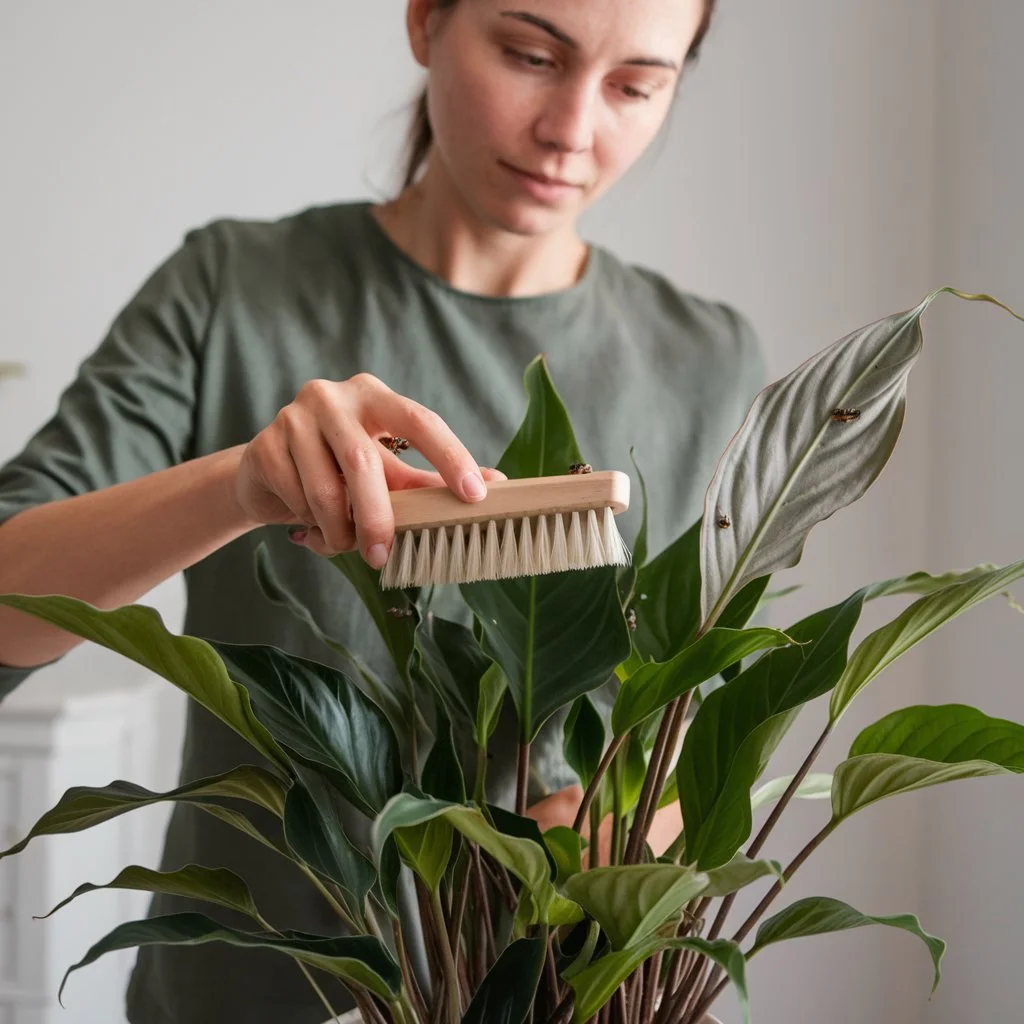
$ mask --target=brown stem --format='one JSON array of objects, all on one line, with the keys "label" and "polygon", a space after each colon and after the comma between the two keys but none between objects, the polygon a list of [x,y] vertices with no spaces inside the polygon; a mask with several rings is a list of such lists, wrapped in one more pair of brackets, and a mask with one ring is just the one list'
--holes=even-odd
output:
[{"label": "brown stem", "polygon": [[409,959],[400,921],[395,921],[393,927],[396,949],[405,983],[410,993],[417,1018],[422,1021],[426,1021],[429,1016],[426,1002]]},{"label": "brown stem", "polygon": [[364,1021],[373,1024],[388,1024],[388,1022],[372,999],[364,993],[353,993],[356,1002]]},{"label": "brown stem", "polygon": [[652,1024],[653,1020],[664,954],[659,952],[645,964],[644,971],[643,992],[639,1015],[638,1024]]},{"label": "brown stem", "polygon": [[486,883],[479,847],[472,847],[474,863],[471,870],[478,906],[477,920],[483,931],[483,941],[477,943],[476,976],[476,986],[482,984],[490,965],[495,959],[495,940],[489,899],[486,889]]},{"label": "brown stem", "polygon": [[625,740],[628,734],[625,734],[614,739],[605,752],[592,780],[585,793],[577,813],[573,826],[574,831],[581,833],[584,825],[587,820],[588,812],[600,785],[612,762]]},{"label": "brown stem", "polygon": [[517,772],[516,805],[516,813],[520,816],[526,816],[529,778],[530,743],[520,741]]}]

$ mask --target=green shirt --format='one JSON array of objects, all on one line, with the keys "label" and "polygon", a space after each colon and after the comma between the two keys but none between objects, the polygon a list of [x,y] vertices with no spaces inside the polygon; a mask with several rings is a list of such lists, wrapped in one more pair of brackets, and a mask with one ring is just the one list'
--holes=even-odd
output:
[{"label": "green shirt", "polygon": [[[22,509],[125,481],[250,440],[311,378],[344,379],[364,370],[441,414],[481,465],[495,465],[524,414],[523,371],[534,356],[545,352],[552,377],[570,412],[584,458],[597,469],[619,469],[633,476],[635,502],[618,521],[627,543],[633,543],[642,509],[628,450],[634,446],[650,492],[649,549],[655,554],[696,520],[718,457],[762,384],[763,366],[754,334],[734,309],[681,292],[650,270],[626,265],[596,245],[580,282],[565,291],[537,297],[495,298],[460,292],[415,263],[391,242],[363,202],[315,208],[273,223],[220,221],[193,232],[117,317],[101,346],[84,362],[55,414],[0,473],[0,523]],[[254,550],[265,540],[277,574],[329,632],[357,651],[392,685],[396,675],[366,613],[343,577],[329,562],[290,544],[284,527],[265,527],[229,544],[187,571],[186,633],[228,642],[269,644],[334,665],[338,660],[302,623],[264,599],[253,578]],[[184,949],[142,949],[127,995],[132,1024],[318,1024],[327,1015],[296,967],[282,956],[211,945]],[[337,922],[311,886],[276,854],[201,811],[177,804],[165,839],[164,870],[192,862],[230,867],[246,878],[265,917],[277,927],[329,933]],[[213,775],[257,759],[251,747],[194,704],[190,707],[181,780]],[[561,760],[561,716],[544,729],[533,750],[539,776],[551,791],[575,781]],[[515,771],[514,728],[510,719],[500,727],[491,770],[494,799],[510,805]],[[247,928],[251,924],[180,900],[157,897],[154,914],[196,908]],[[9,692],[31,672],[0,667],[0,696]],[[450,587],[445,612],[458,607],[457,590]],[[334,998],[337,1008],[352,1005],[343,993]]]}]

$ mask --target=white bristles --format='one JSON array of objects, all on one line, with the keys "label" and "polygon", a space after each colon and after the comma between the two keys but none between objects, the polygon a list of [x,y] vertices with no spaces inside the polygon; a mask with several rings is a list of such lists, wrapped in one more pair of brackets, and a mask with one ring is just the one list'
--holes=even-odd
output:
[{"label": "white bristles", "polygon": [[381,586],[386,589],[420,587],[432,584],[459,583],[532,576],[611,565],[628,565],[631,556],[618,530],[613,509],[608,508],[473,523],[467,529],[462,525],[399,532],[381,576]]}]

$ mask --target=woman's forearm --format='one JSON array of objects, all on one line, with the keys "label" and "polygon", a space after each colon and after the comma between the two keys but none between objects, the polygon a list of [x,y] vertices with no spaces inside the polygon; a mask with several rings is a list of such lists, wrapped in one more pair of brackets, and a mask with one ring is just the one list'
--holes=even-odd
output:
[{"label": "woman's forearm", "polygon": [[[235,479],[243,445],[159,471],[133,481],[22,511],[0,526],[0,593],[57,594],[72,596],[106,609],[134,602],[158,584],[195,563],[258,525],[245,516],[235,496]],[[0,663],[15,666],[35,666],[55,659],[79,643],[78,638],[13,609],[0,608]]]}]

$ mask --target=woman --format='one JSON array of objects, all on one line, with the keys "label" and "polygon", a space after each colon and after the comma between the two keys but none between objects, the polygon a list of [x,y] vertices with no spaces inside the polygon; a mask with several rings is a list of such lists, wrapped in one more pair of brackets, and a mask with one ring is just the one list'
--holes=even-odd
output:
[{"label": "woman", "polygon": [[[694,520],[715,462],[761,381],[761,362],[750,328],[731,308],[699,299],[579,238],[578,216],[634,163],[664,124],[685,63],[696,55],[714,0],[409,0],[407,19],[412,52],[429,76],[413,135],[406,185],[393,201],[314,208],[275,223],[218,222],[193,232],[125,308],[62,398],[57,413],[0,473],[0,592],[67,593],[107,608],[135,601],[168,576],[185,570],[188,596],[186,632],[232,642],[269,643],[308,657],[331,660],[302,626],[264,600],[253,583],[253,549],[265,540],[276,570],[319,619],[386,673],[387,659],[363,610],[322,555],[354,549],[380,567],[394,538],[388,490],[444,482],[469,503],[483,497],[495,462],[522,418],[522,369],[543,351],[591,464],[630,471],[629,448],[634,444],[651,489],[651,547],[656,552]],[[286,958],[210,947],[142,950],[128,995],[132,1024],[316,1023],[324,1011]],[[196,810],[178,806],[167,835],[163,866],[222,863],[247,878],[266,917],[276,925],[323,932],[331,926],[326,907],[274,854]],[[0,621],[0,695],[73,646],[75,639],[7,610]],[[537,784],[531,812],[544,826],[572,819],[580,794],[561,764],[559,723],[553,722],[536,743]],[[210,776],[253,758],[247,747],[199,708],[190,708],[183,776]],[[495,799],[508,800],[514,766],[509,729],[494,761]],[[435,470],[409,466],[378,442],[386,434],[405,436]],[[679,831],[671,810],[652,837],[661,847]],[[182,902],[160,898],[157,914],[183,909]],[[638,524],[636,506],[623,521],[627,540]]]}]

